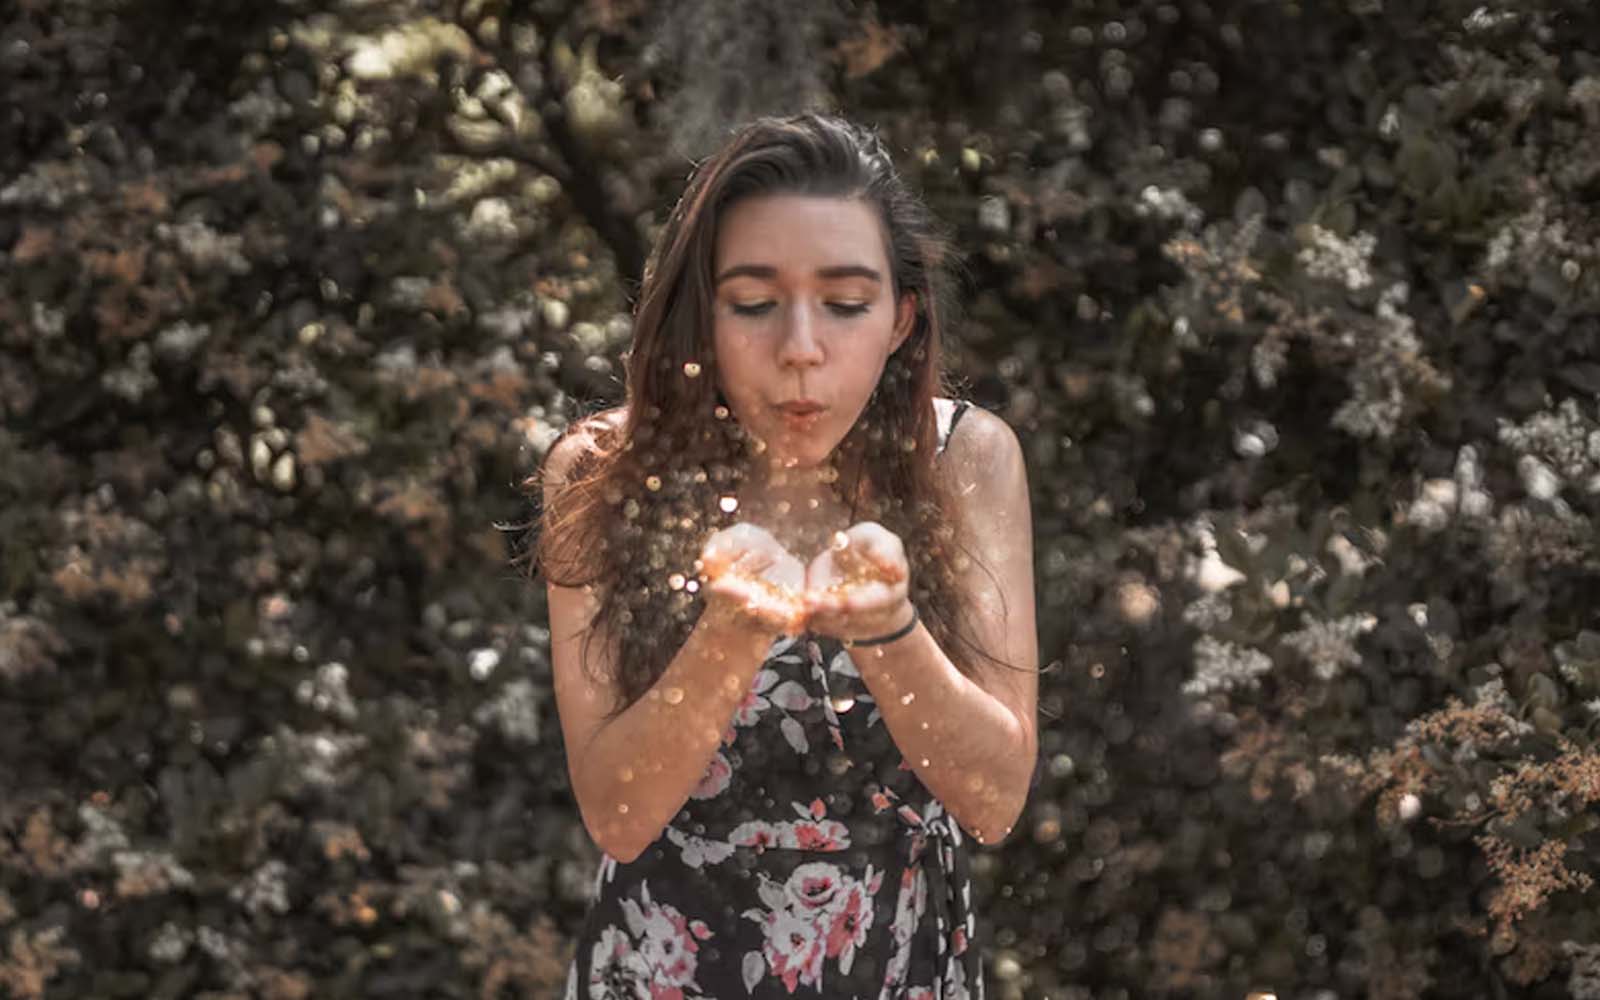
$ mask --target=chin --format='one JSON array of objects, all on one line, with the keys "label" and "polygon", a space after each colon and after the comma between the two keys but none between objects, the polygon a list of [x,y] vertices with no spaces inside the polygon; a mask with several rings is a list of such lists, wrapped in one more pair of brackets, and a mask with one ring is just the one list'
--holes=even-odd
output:
[{"label": "chin", "polygon": [[827,464],[835,454],[837,442],[830,446],[827,442],[820,440],[785,441],[781,439],[769,449],[769,455],[774,468],[785,469],[812,469]]},{"label": "chin", "polygon": [[771,455],[771,464],[774,469],[789,470],[814,469],[827,463],[831,456],[832,452],[820,453],[810,450],[801,452],[791,451],[776,452]]}]

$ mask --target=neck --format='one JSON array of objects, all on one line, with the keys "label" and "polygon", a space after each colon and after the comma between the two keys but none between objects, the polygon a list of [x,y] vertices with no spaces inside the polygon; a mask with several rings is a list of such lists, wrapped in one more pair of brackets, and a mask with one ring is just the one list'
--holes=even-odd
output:
[{"label": "neck", "polygon": [[756,463],[748,470],[740,492],[750,502],[757,502],[769,508],[784,504],[797,513],[838,502],[843,492],[841,485],[842,475],[836,464],[831,460],[817,466],[799,466],[787,467],[781,464]]},{"label": "neck", "polygon": [[852,513],[849,500],[860,463],[843,462],[837,450],[826,462],[816,466],[786,466],[781,462],[754,462],[748,469],[738,491],[741,516],[772,530],[786,546],[808,553],[819,548],[831,533],[848,527]]}]

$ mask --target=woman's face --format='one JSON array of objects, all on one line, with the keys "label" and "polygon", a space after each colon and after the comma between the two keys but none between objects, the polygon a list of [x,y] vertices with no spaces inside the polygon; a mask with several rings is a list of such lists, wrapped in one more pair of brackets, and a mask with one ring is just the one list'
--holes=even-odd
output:
[{"label": "woman's face", "polygon": [[792,468],[814,467],[824,463],[861,415],[889,357],[911,333],[915,301],[909,293],[895,300],[883,229],[876,211],[865,201],[835,197],[773,195],[742,199],[725,211],[718,227],[714,264],[713,335],[718,385],[742,428],[765,443],[773,466]]}]

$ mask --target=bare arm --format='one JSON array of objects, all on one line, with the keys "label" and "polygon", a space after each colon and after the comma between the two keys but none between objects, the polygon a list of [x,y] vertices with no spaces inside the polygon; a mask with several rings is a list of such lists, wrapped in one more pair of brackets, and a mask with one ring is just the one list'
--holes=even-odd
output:
[{"label": "bare arm", "polygon": [[[610,687],[597,684],[580,664],[582,633],[571,623],[592,619],[595,600],[580,589],[550,586],[550,610],[555,688],[572,785],[585,824],[596,843],[616,860],[631,861],[660,836],[702,778],[773,637],[708,611],[648,693],[611,721],[603,720],[615,697]],[[589,649],[593,656],[603,644],[597,640]]]},{"label": "bare arm", "polygon": [[[777,631],[736,612],[708,591],[707,609],[652,689],[614,719],[606,719],[617,698],[611,683],[613,644],[600,634],[588,646],[589,670],[583,662],[585,638],[600,604],[592,588],[548,585],[554,687],[573,789],[585,825],[598,846],[619,861],[632,861],[661,834],[701,780]],[[560,441],[546,463],[546,497],[551,496],[589,442],[580,431]]]},{"label": "bare arm", "polygon": [[912,634],[888,646],[859,651],[853,656],[865,682],[874,694],[886,725],[905,760],[966,831],[981,843],[996,844],[1009,834],[1025,804],[1035,758],[1035,730],[1004,701],[960,673],[924,626],[919,624]]},{"label": "bare arm", "polygon": [[1002,420],[983,410],[972,411],[942,459],[965,515],[969,546],[994,576],[972,566],[964,572],[963,583],[976,611],[973,637],[983,649],[1019,670],[978,662],[975,681],[963,675],[922,624],[901,640],[852,652],[864,681],[873,692],[890,733],[908,763],[966,831],[983,843],[996,843],[1009,833],[1025,805],[1035,762],[1037,743],[1037,648],[1029,494],[1021,450],[1014,433]]}]

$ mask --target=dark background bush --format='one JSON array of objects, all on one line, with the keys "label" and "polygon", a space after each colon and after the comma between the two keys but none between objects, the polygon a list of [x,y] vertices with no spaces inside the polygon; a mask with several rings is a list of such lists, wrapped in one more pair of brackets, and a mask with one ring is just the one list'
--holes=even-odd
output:
[{"label": "dark background bush", "polygon": [[541,593],[509,567],[528,508],[517,487],[567,420],[616,396],[632,293],[651,237],[693,162],[748,115],[822,103],[878,125],[968,254],[967,320],[954,357],[966,391],[1023,435],[1034,491],[1044,722],[1039,780],[1019,831],[978,863],[988,966],[997,997],[1600,997],[1597,897],[1600,687],[1600,13],[1592,2],[1170,2],[784,4],[778,0],[353,2],[13,0],[0,16],[0,984],[11,997],[545,997],[557,992],[596,858],[571,803],[550,687]]}]

